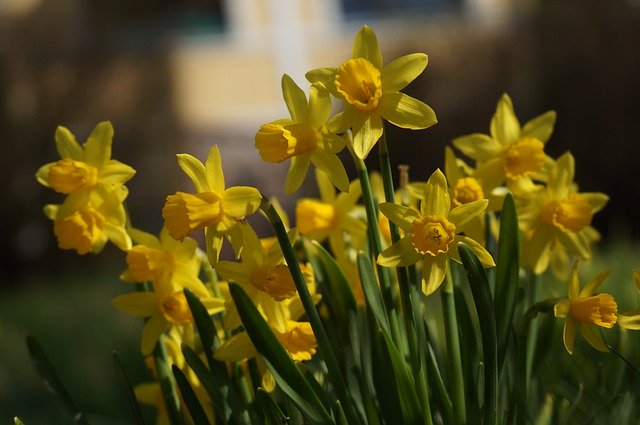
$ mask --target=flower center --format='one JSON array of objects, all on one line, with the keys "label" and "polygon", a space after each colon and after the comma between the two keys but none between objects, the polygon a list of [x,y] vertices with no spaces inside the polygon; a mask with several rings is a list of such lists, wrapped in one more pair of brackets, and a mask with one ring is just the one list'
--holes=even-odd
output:
[{"label": "flower center", "polygon": [[583,323],[594,324],[602,327],[609,328],[613,327],[617,320],[617,304],[614,299],[610,294],[605,293],[585,298],[581,298],[571,302],[570,310],[571,316],[578,321]]},{"label": "flower center", "polygon": [[467,177],[458,180],[453,190],[453,199],[452,199],[454,207],[485,198],[482,188],[476,179],[471,177]]},{"label": "flower center", "polygon": [[363,58],[356,58],[347,61],[337,68],[335,76],[335,84],[337,91],[341,94],[345,101],[361,110],[372,110],[377,107],[382,96],[381,72],[370,62]]},{"label": "flower center", "polygon": [[422,254],[429,254],[433,256],[447,252],[450,244],[453,240],[455,236],[455,225],[442,216],[428,215],[414,220],[411,226],[411,240],[416,251]]},{"label": "flower center", "polygon": [[279,163],[291,157],[304,154],[312,151],[316,149],[318,138],[318,133],[306,123],[297,123],[288,125],[268,124],[262,125],[255,137],[255,147],[258,149],[263,161],[271,163]]},{"label": "flower center", "polygon": [[552,201],[543,206],[540,216],[542,221],[548,225],[556,227],[564,231],[578,232],[590,224],[593,214],[592,207],[586,198],[579,194],[574,194],[561,201]]},{"label": "flower center", "polygon": [[268,294],[277,301],[281,301],[293,297],[296,293],[296,288],[288,266],[282,264],[273,266],[266,265],[254,268],[251,274],[250,282],[260,290]]},{"label": "flower center", "polygon": [[296,215],[297,225],[300,233],[311,237],[318,232],[328,232],[338,227],[338,217],[333,205],[309,199],[302,199],[297,203],[296,210]]},{"label": "flower center", "polygon": [[174,239],[180,240],[192,233],[195,230],[204,228],[220,222],[224,216],[222,199],[216,192],[205,192],[194,194],[190,194],[182,192],[177,192],[176,194],[168,196],[162,212],[162,215],[166,222],[167,230]]},{"label": "flower center", "polygon": [[144,245],[136,245],[127,252],[126,261],[130,274],[136,282],[153,281],[164,271],[171,273],[174,268],[174,258],[172,254],[166,251],[150,248]]},{"label": "flower center", "polygon": [[274,330],[276,335],[288,352],[291,357],[294,361],[310,360],[313,355],[316,352],[317,342],[309,322],[303,322],[287,321],[287,328],[285,332],[281,333]]},{"label": "flower center", "polygon": [[50,186],[56,191],[64,194],[68,194],[81,189],[89,189],[95,186],[98,180],[98,172],[96,168],[86,163],[65,158],[57,162],[50,167],[48,176]]},{"label": "flower center", "polygon": [[90,252],[94,244],[98,239],[102,233],[105,222],[104,216],[92,209],[84,209],[77,212],[54,223],[54,233],[57,238],[60,249],[74,249],[81,255]]},{"label": "flower center", "polygon": [[193,323],[193,318],[183,291],[175,291],[161,299],[160,306],[160,310],[167,321],[173,324],[184,324]]},{"label": "flower center", "polygon": [[532,173],[539,171],[545,163],[546,159],[544,152],[544,144],[536,138],[526,137],[519,140],[505,148],[502,153],[502,163],[503,169],[508,179],[517,179],[525,177],[529,177]]}]

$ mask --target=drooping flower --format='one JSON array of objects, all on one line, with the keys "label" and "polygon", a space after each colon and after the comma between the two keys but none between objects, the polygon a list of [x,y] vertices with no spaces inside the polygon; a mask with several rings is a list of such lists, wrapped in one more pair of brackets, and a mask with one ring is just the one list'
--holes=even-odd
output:
[{"label": "drooping flower", "polygon": [[609,197],[602,193],[590,192],[578,192],[577,186],[574,182],[575,162],[573,156],[567,152],[556,161],[549,174],[547,186],[538,192],[535,197],[523,205],[518,214],[520,228],[523,234],[522,243],[522,257],[524,265],[529,267],[537,274],[541,274],[551,265],[554,272],[561,277],[568,268],[569,256],[574,255],[583,260],[588,260],[591,256],[591,245],[598,237],[597,231],[590,226],[593,215],[605,206]]},{"label": "drooping flower", "polygon": [[342,191],[347,191],[349,186],[349,180],[343,165],[336,154],[344,148],[345,142],[342,138],[329,130],[326,124],[331,114],[331,103],[329,94],[323,86],[311,85],[308,102],[304,93],[286,73],[282,79],[283,98],[291,115],[290,119],[280,119],[261,126],[255,137],[255,145],[264,161],[272,163],[279,163],[291,158],[291,163],[285,184],[285,192],[290,194],[298,190],[305,178],[310,163],[327,175],[335,186]]},{"label": "drooping flower", "polygon": [[77,193],[73,196],[68,196],[62,205],[47,205],[44,210],[47,217],[54,221],[54,233],[61,249],[75,249],[78,254],[99,253],[104,247],[107,241],[111,241],[119,248],[125,251],[131,248],[131,240],[125,228],[126,224],[126,214],[123,203],[128,193],[126,187],[122,186],[113,189],[102,186],[98,186],[94,190]]},{"label": "drooping flower", "polygon": [[[297,296],[297,291],[289,267],[285,264],[283,254],[278,244],[274,244],[265,250],[253,229],[248,225],[241,225],[243,250],[240,256],[241,262],[220,261],[215,266],[216,271],[226,280],[233,281],[242,286],[244,290],[254,303],[258,309],[279,332],[285,332],[288,315],[287,307],[284,301]],[[229,329],[234,329],[242,325],[234,303],[229,300],[223,324]],[[290,231],[289,236],[292,241],[297,237],[297,231]],[[312,274],[306,273],[309,283],[313,283]]]},{"label": "drooping flower", "polygon": [[67,128],[60,126],[56,129],[55,138],[57,150],[61,158],[59,161],[44,165],[36,173],[37,180],[42,184],[64,194],[70,194],[80,191],[88,191],[99,185],[104,185],[111,189],[124,184],[136,174],[134,169],[118,161],[111,159],[111,148],[114,131],[110,122],[101,122],[94,129],[83,146],[78,145],[74,136]]},{"label": "drooping flower", "polygon": [[579,261],[576,261],[570,274],[568,293],[568,299],[558,302],[554,307],[554,313],[556,317],[565,318],[563,337],[564,344],[568,353],[573,354],[573,350],[576,332],[578,329],[588,343],[599,351],[607,352],[609,351],[601,336],[593,327],[594,325],[609,329],[617,322],[617,304],[612,295],[605,293],[596,293],[597,289],[610,273],[610,269],[604,270],[596,276],[581,290],[578,275],[578,267]]},{"label": "drooping flower", "polygon": [[426,69],[428,59],[426,54],[418,53],[403,56],[384,66],[376,35],[370,27],[364,25],[357,34],[354,42],[352,59],[345,62],[337,68],[323,68],[312,70],[305,75],[312,84],[319,83],[327,87],[331,94],[344,101],[345,109],[332,120],[332,128],[339,134],[351,128],[353,135],[354,151],[358,157],[364,159],[382,135],[383,131],[382,119],[402,128],[415,129],[423,129],[433,125],[437,122],[434,112],[429,106],[418,100],[400,92]]},{"label": "drooping flower", "polygon": [[197,158],[187,154],[178,154],[178,162],[181,168],[193,182],[196,190],[195,194],[179,192],[167,197],[162,213],[168,233],[175,239],[179,240],[184,238],[199,229],[205,229],[206,247],[207,255],[211,264],[215,264],[218,260],[224,235],[228,238],[237,254],[240,249],[240,237],[237,227],[238,222],[259,209],[262,197],[259,191],[253,187],[243,186],[230,187],[225,189],[225,183],[220,154],[217,146],[213,146],[210,150],[206,163],[202,164]]},{"label": "drooping flower", "polygon": [[427,181],[419,212],[413,208],[390,203],[382,203],[379,207],[381,212],[404,231],[405,236],[382,252],[377,259],[378,264],[387,267],[401,267],[411,265],[423,259],[422,272],[422,290],[428,296],[441,285],[447,271],[447,258],[460,262],[457,243],[462,242],[471,247],[484,266],[491,267],[495,265],[491,255],[476,241],[462,234],[475,217],[484,213],[488,203],[487,199],[481,199],[452,208],[446,178],[440,170],[436,170]]},{"label": "drooping flower", "polygon": [[506,183],[509,189],[518,197],[527,197],[537,190],[534,180],[546,181],[546,171],[554,162],[544,153],[544,146],[550,137],[554,126],[556,115],[554,111],[549,111],[534,118],[521,127],[514,111],[512,102],[509,96],[504,94],[498,103],[490,125],[490,135],[476,133],[460,137],[453,140],[453,144],[465,154],[477,162],[475,173],[476,178],[483,181],[485,186],[493,188]]},{"label": "drooping flower", "polygon": [[366,235],[366,223],[352,215],[356,208],[356,204],[361,194],[361,187],[357,181],[351,182],[349,191],[337,194],[327,177],[323,174],[316,172],[316,177],[318,184],[321,199],[303,198],[298,200],[296,207],[296,223],[300,234],[314,240],[321,242],[328,238],[331,247],[336,258],[343,255],[345,248],[345,235],[349,235],[351,242],[357,246],[361,245]]}]

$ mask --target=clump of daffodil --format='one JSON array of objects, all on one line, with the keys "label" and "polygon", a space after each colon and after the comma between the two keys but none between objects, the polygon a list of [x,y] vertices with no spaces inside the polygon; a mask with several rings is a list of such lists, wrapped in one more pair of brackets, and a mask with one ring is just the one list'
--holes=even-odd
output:
[{"label": "clump of daffodil", "polygon": [[148,318],[143,328],[141,343],[141,350],[143,355],[150,355],[158,340],[163,333],[173,327],[193,324],[193,318],[183,288],[187,288],[196,295],[207,309],[209,314],[214,314],[224,310],[224,300],[212,296],[204,284],[198,280],[191,280],[182,286],[173,281],[161,280],[154,282],[153,291],[127,293],[117,296],[111,301],[113,306],[124,313],[137,317]]},{"label": "clump of daffodil", "polygon": [[111,159],[111,148],[114,131],[110,122],[101,122],[94,129],[83,146],[79,145],[74,136],[67,128],[60,126],[56,129],[55,137],[56,147],[61,159],[56,162],[46,164],[37,171],[36,178],[43,185],[51,188],[60,193],[68,195],[77,192],[88,191],[99,185],[104,185],[111,189],[122,185],[132,178],[135,173],[134,169],[118,161]]},{"label": "clump of daffodil", "polygon": [[102,186],[90,191],[79,193],[75,196],[68,196],[62,205],[45,205],[45,215],[55,223],[53,229],[60,249],[74,249],[78,254],[99,253],[104,247],[107,241],[111,241],[119,248],[125,251],[131,248],[131,240],[125,228],[127,220],[123,202],[128,193],[126,187],[122,186],[113,189]]},{"label": "clump of daffodil", "polygon": [[357,202],[361,194],[361,185],[356,181],[350,183],[349,191],[337,194],[328,178],[324,174],[316,172],[316,177],[320,193],[320,199],[304,198],[298,200],[295,211],[297,227],[301,235],[320,242],[328,239],[335,257],[341,257],[345,251],[345,236],[349,235],[353,244],[360,246],[366,237],[366,223],[352,215],[357,209]]},{"label": "clump of daffodil", "polygon": [[185,238],[181,241],[177,241],[169,235],[167,229],[163,227],[159,238],[152,234],[135,229],[130,229],[129,233],[136,244],[127,251],[126,262],[128,267],[120,278],[127,282],[144,282],[171,281],[176,285],[183,286],[194,280],[198,280],[201,264],[197,242],[190,238]]},{"label": "clump of daffodil", "polygon": [[422,290],[427,295],[433,293],[443,282],[447,269],[447,259],[451,258],[459,262],[458,243],[463,242],[471,248],[484,266],[491,267],[495,265],[492,257],[478,242],[462,234],[475,217],[484,214],[488,203],[487,199],[481,199],[452,208],[446,178],[440,170],[436,170],[429,179],[426,185],[419,211],[409,207],[386,202],[379,205],[380,210],[392,222],[404,231],[404,237],[383,251],[378,257],[377,263],[386,267],[401,267],[410,265],[422,260]]},{"label": "clump of daffodil", "polygon": [[522,255],[523,263],[528,266],[537,274],[542,274],[551,264],[553,272],[560,276],[568,268],[569,256],[574,255],[581,259],[587,260],[591,258],[591,243],[599,237],[597,231],[590,226],[594,214],[605,206],[609,197],[602,193],[588,192],[579,193],[574,180],[575,164],[573,156],[567,152],[556,161],[549,174],[546,187],[540,191],[519,210],[519,222],[522,233]]},{"label": "clump of daffodil", "polygon": [[493,188],[506,183],[509,189],[518,197],[527,197],[537,190],[534,180],[546,181],[546,172],[554,161],[544,153],[544,147],[551,135],[555,123],[556,115],[554,111],[549,111],[534,118],[521,127],[514,111],[512,102],[509,96],[504,94],[498,103],[490,124],[490,135],[476,133],[460,137],[453,140],[453,144],[465,154],[477,162],[475,173],[476,178],[483,181],[485,186]]},{"label": "clump of daffodil", "polygon": [[196,190],[195,194],[179,192],[167,197],[162,213],[168,233],[175,239],[180,240],[197,230],[205,228],[206,250],[210,263],[215,264],[218,260],[224,235],[228,238],[238,254],[241,240],[237,226],[239,221],[259,210],[262,197],[259,191],[253,187],[241,186],[225,188],[225,183],[221,159],[218,147],[214,145],[210,150],[205,165],[189,154],[178,154],[178,163],[182,169],[192,181]]},{"label": "clump of daffodil", "polygon": [[[215,266],[216,271],[227,281],[233,281],[241,285],[258,309],[279,332],[285,332],[288,314],[286,310],[286,305],[283,301],[296,297],[297,291],[289,267],[285,264],[283,254],[278,244],[272,244],[268,249],[264,249],[263,244],[249,224],[241,225],[243,250],[240,255],[241,262],[220,261]],[[224,320],[225,328],[234,329],[242,324],[235,305],[230,300],[227,304],[227,309]],[[297,236],[297,231],[289,231],[290,241],[294,242]],[[306,272],[307,281],[312,282],[312,276]]]},{"label": "clump of daffodil", "polygon": [[575,261],[569,280],[568,299],[558,302],[554,307],[554,313],[556,317],[566,318],[563,333],[563,339],[566,350],[572,355],[576,333],[578,329],[587,342],[597,350],[605,352],[609,351],[601,336],[593,326],[599,326],[610,330],[617,321],[617,304],[612,295],[605,293],[596,293],[597,289],[610,273],[610,269],[604,270],[595,277],[581,290],[578,275],[578,261]]},{"label": "clump of daffodil", "polygon": [[418,53],[403,56],[384,66],[376,35],[370,27],[364,25],[357,34],[354,42],[352,58],[335,68],[321,68],[310,71],[305,75],[312,84],[320,83],[327,87],[331,94],[344,101],[345,110],[332,119],[332,128],[339,134],[351,128],[353,135],[353,150],[358,157],[364,159],[382,135],[383,131],[382,119],[402,128],[415,129],[423,129],[433,125],[437,122],[435,114],[429,106],[418,100],[400,92],[426,69],[428,59],[426,54]]},{"label": "clump of daffodil", "polygon": [[290,119],[281,119],[262,125],[255,137],[255,145],[264,161],[272,163],[279,163],[291,158],[291,163],[285,183],[285,192],[291,194],[299,189],[307,173],[310,163],[327,175],[335,186],[342,191],[347,191],[349,186],[349,179],[342,163],[336,154],[345,147],[345,140],[329,130],[326,124],[329,119],[331,111],[331,104],[329,93],[322,85],[311,85],[308,102],[304,93],[286,73],[282,79],[283,98],[291,115]]}]

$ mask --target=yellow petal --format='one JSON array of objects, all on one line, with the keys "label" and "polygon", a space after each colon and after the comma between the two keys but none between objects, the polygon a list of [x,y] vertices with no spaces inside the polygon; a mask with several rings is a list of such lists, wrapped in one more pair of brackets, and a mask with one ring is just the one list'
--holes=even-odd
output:
[{"label": "yellow petal", "polygon": [[400,92],[391,92],[383,94],[381,105],[381,116],[391,123],[399,127],[416,130],[429,127],[437,123],[437,119],[434,111],[426,104],[412,97]]},{"label": "yellow petal", "polygon": [[129,180],[136,174],[136,170],[129,166],[115,160],[110,160],[105,164],[100,172],[100,182],[110,185],[117,185],[126,183]]},{"label": "yellow petal", "polygon": [[604,342],[600,333],[591,326],[586,324],[580,324],[580,333],[589,344],[596,349],[603,352],[609,352],[609,350]]},{"label": "yellow petal", "polygon": [[218,193],[222,193],[225,189],[225,181],[220,153],[217,144],[211,147],[205,163],[206,176],[209,187]]},{"label": "yellow petal", "polygon": [[433,257],[427,254],[424,258],[422,273],[422,291],[427,296],[436,291],[442,283],[447,273],[447,255],[440,255]]},{"label": "yellow petal", "polygon": [[495,114],[492,118],[490,125],[491,136],[503,145],[508,145],[517,141],[521,131],[519,123],[514,113],[513,106],[511,100],[507,94],[504,94],[498,103]]},{"label": "yellow petal", "polygon": [[143,328],[141,342],[141,350],[143,355],[150,355],[163,332],[168,328],[168,322],[160,315],[154,315],[145,324]]},{"label": "yellow petal", "polygon": [[457,181],[461,179],[466,177],[466,176],[459,164],[458,160],[455,155],[452,149],[448,145],[445,148],[445,163],[444,170],[445,176],[451,187],[455,187]]},{"label": "yellow petal", "polygon": [[294,123],[305,122],[307,119],[307,99],[303,90],[295,83],[291,77],[286,74],[284,74],[281,81],[282,92],[285,103],[292,119]]},{"label": "yellow petal", "polygon": [[407,235],[381,252],[377,259],[378,264],[385,267],[402,267],[414,264],[423,256],[417,252],[412,243],[410,235]]},{"label": "yellow petal", "polygon": [[623,313],[618,316],[617,324],[621,327],[626,329],[635,330],[640,330],[640,309],[636,309],[631,311]]},{"label": "yellow petal", "polygon": [[568,295],[569,301],[573,301],[579,299],[579,279],[578,274],[579,262],[577,259],[574,263],[570,276],[568,291]]},{"label": "yellow petal", "polygon": [[401,91],[418,76],[423,72],[427,65],[428,61],[427,55],[423,53],[415,53],[408,55],[402,56],[394,60],[383,68],[381,77],[382,81],[383,91],[388,92]]},{"label": "yellow petal", "polygon": [[62,126],[58,126],[55,133],[56,148],[61,158],[68,158],[80,161],[84,161],[84,152],[81,146],[77,143],[74,135],[66,128]]},{"label": "yellow petal", "polygon": [[99,168],[100,168],[111,158],[111,147],[114,130],[110,122],[106,121],[98,124],[89,136],[85,145],[85,158],[86,162]]},{"label": "yellow petal", "polygon": [[522,128],[521,137],[533,137],[544,143],[546,143],[552,134],[556,118],[556,114],[555,111],[548,111],[528,121]]},{"label": "yellow petal", "polygon": [[163,249],[159,239],[155,235],[135,228],[131,228],[127,230],[133,241],[137,244],[144,245],[150,248],[157,249]]},{"label": "yellow petal", "polygon": [[496,157],[500,154],[502,147],[499,142],[485,134],[475,133],[469,135],[458,137],[452,141],[453,145],[467,156],[473,159],[473,160],[483,162]]},{"label": "yellow petal", "polygon": [[609,275],[611,273],[611,269],[606,269],[601,272],[597,275],[588,283],[584,287],[580,292],[579,298],[585,298],[594,295],[601,284]]},{"label": "yellow petal", "polygon": [[576,321],[569,317],[566,318],[564,327],[563,332],[563,339],[564,345],[566,349],[569,354],[573,354],[573,350],[576,332],[577,325]]},{"label": "yellow petal", "polygon": [[256,188],[245,186],[235,186],[224,191],[223,198],[223,209],[225,214],[237,219],[241,219],[254,213],[259,209],[262,201],[262,195]]},{"label": "yellow petal", "polygon": [[452,209],[449,213],[447,217],[456,227],[457,232],[463,232],[463,226],[476,217],[483,215],[486,210],[488,203],[488,199],[480,199],[459,206]]},{"label": "yellow petal", "polygon": [[551,239],[551,231],[545,227],[540,227],[535,229],[531,237],[527,240],[523,240],[522,245],[522,253],[524,261],[532,270],[536,274],[541,274],[548,268],[550,259]]},{"label": "yellow petal", "polygon": [[287,194],[291,194],[297,191],[302,184],[307,174],[310,162],[310,154],[302,155],[292,157],[291,162],[285,182],[285,191]]},{"label": "yellow petal", "polygon": [[321,200],[326,203],[332,203],[335,201],[336,195],[334,187],[331,182],[328,176],[324,173],[317,169],[316,168],[315,175],[317,184]]},{"label": "yellow petal", "polygon": [[332,184],[336,186],[341,192],[349,192],[349,179],[345,169],[340,159],[333,153],[318,150],[311,155],[311,161],[316,167],[319,170],[329,178]]},{"label": "yellow petal", "polygon": [[255,357],[257,352],[247,332],[241,332],[232,336],[228,339],[215,351],[214,356],[218,361],[239,361]]},{"label": "yellow petal", "polygon": [[571,153],[567,152],[557,159],[553,168],[550,173],[547,184],[548,190],[553,193],[557,199],[562,199],[568,196],[572,188],[575,170],[575,161],[573,156]]},{"label": "yellow petal", "polygon": [[466,236],[460,235],[456,235],[454,242],[456,248],[452,251],[456,252],[458,251],[457,247],[459,242],[463,243],[470,247],[474,252],[484,267],[495,267],[495,263],[491,255],[484,247],[474,240]]},{"label": "yellow petal", "polygon": [[306,111],[306,121],[310,124],[312,128],[317,129],[326,123],[330,117],[331,111],[331,100],[328,92],[324,86],[317,84],[311,86],[309,93],[309,99],[308,108]]},{"label": "yellow petal", "polygon": [[606,205],[609,200],[609,198],[606,194],[598,192],[582,192],[578,195],[587,199],[593,210],[591,211],[594,213],[600,211]]},{"label": "yellow petal", "polygon": [[481,181],[483,189],[490,191],[504,183],[506,178],[501,159],[498,157],[492,158],[478,166],[474,172],[474,176],[477,180]]},{"label": "yellow petal", "polygon": [[569,314],[571,303],[567,300],[562,300],[554,305],[554,316],[557,317],[564,318],[568,316]]},{"label": "yellow petal", "polygon": [[450,211],[450,206],[451,206],[447,182],[443,173],[438,168],[430,177],[426,185],[423,199],[420,205],[420,212],[421,216],[432,215],[447,217]]},{"label": "yellow petal", "polygon": [[383,62],[381,53],[379,49],[377,38],[375,33],[369,26],[365,25],[360,29],[355,38],[352,57],[357,58],[361,57],[366,59],[370,62],[377,68],[381,70],[383,67]]},{"label": "yellow petal", "polygon": [[207,257],[209,261],[212,266],[217,263],[219,258],[220,252],[223,242],[223,237],[216,232],[214,228],[205,228],[205,237],[206,251]]},{"label": "yellow petal", "polygon": [[131,239],[129,235],[123,226],[116,225],[106,222],[103,230],[108,239],[121,250],[126,252],[127,250],[131,249],[132,245]]},{"label": "yellow petal", "polygon": [[126,313],[127,314],[138,317],[148,317],[158,312],[158,300],[156,294],[153,292],[134,292],[117,296],[111,300],[112,305],[117,309]]},{"label": "yellow petal", "polygon": [[334,82],[335,78],[336,68],[331,68],[327,67],[325,68],[320,68],[312,70],[306,73],[305,76],[311,84],[320,84],[330,91],[331,94],[336,97],[339,97],[338,93],[336,90]]},{"label": "yellow petal", "polygon": [[405,206],[399,205],[392,203],[386,202],[379,205],[380,212],[386,216],[389,220],[406,232],[410,232],[413,221],[420,218],[420,214],[412,208]]},{"label": "yellow petal", "polygon": [[208,183],[204,165],[196,158],[189,154],[178,154],[177,157],[179,166],[192,181],[197,193],[212,191]]},{"label": "yellow petal", "polygon": [[364,159],[366,158],[370,151],[382,135],[383,131],[382,121],[379,115],[373,114],[360,119],[353,123],[353,144],[354,151],[359,158]]}]

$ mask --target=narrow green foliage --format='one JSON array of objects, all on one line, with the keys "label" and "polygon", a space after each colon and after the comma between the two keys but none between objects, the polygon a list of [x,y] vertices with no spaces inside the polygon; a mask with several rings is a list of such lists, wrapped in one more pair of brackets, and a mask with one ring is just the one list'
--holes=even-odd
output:
[{"label": "narrow green foliage", "polygon": [[145,425],[146,423],[142,414],[137,400],[135,394],[134,390],[130,382],[122,364],[116,352],[114,350],[113,355],[114,363],[124,391],[134,420],[137,425]]},{"label": "narrow green foliage", "polygon": [[56,372],[42,348],[32,335],[27,335],[26,340],[28,350],[32,361],[39,375],[44,382],[45,386],[49,393],[55,397],[57,404],[70,423],[82,425],[88,425],[89,423],[85,415],[76,405],[64,387]]},{"label": "narrow green foliage", "polygon": [[213,356],[214,347],[217,337],[217,332],[205,306],[201,302],[195,294],[187,288],[184,288],[184,293],[188,304],[194,319],[195,326],[198,331],[205,355],[210,367],[213,368],[213,365],[216,361]]},{"label": "narrow green foliage", "polygon": [[210,423],[207,416],[196,395],[187,378],[177,365],[173,364],[172,367],[173,374],[185,404],[195,424],[209,425]]},{"label": "narrow green foliage", "polygon": [[167,411],[168,418],[171,425],[183,425],[182,416],[180,412],[180,400],[175,387],[171,370],[167,357],[165,345],[161,337],[152,353],[157,374],[157,379],[160,385],[162,395]]},{"label": "narrow green foliage", "polygon": [[360,252],[357,257],[358,267],[362,286],[368,310],[369,309],[385,332],[390,333],[390,329],[388,317],[386,313],[385,307],[370,259],[365,254]]},{"label": "narrow green foliage", "polygon": [[280,342],[253,303],[241,287],[231,282],[230,291],[233,299],[237,307],[240,318],[256,349],[263,357],[266,364],[281,389],[312,422],[320,424],[330,424],[332,421],[327,411],[306,379],[294,363]]},{"label": "narrow green foliage", "polygon": [[276,402],[272,399],[270,395],[261,388],[256,389],[256,396],[255,401],[263,416],[265,425],[285,425],[289,424],[289,419],[282,411]]},{"label": "narrow green foliage", "polygon": [[485,385],[483,410],[484,414],[484,425],[491,425],[496,423],[497,415],[497,393],[498,383],[496,322],[491,294],[487,278],[483,267],[471,248],[463,244],[459,244],[458,248],[462,262],[466,270],[470,286],[473,294],[481,330],[484,362],[484,381]]},{"label": "narrow green foliage", "polygon": [[500,221],[500,236],[498,244],[498,252],[495,288],[495,296],[494,305],[498,343],[498,366],[500,371],[504,362],[509,342],[509,337],[516,305],[516,296],[518,288],[519,276],[520,237],[516,207],[513,195],[509,192],[505,198]]}]

